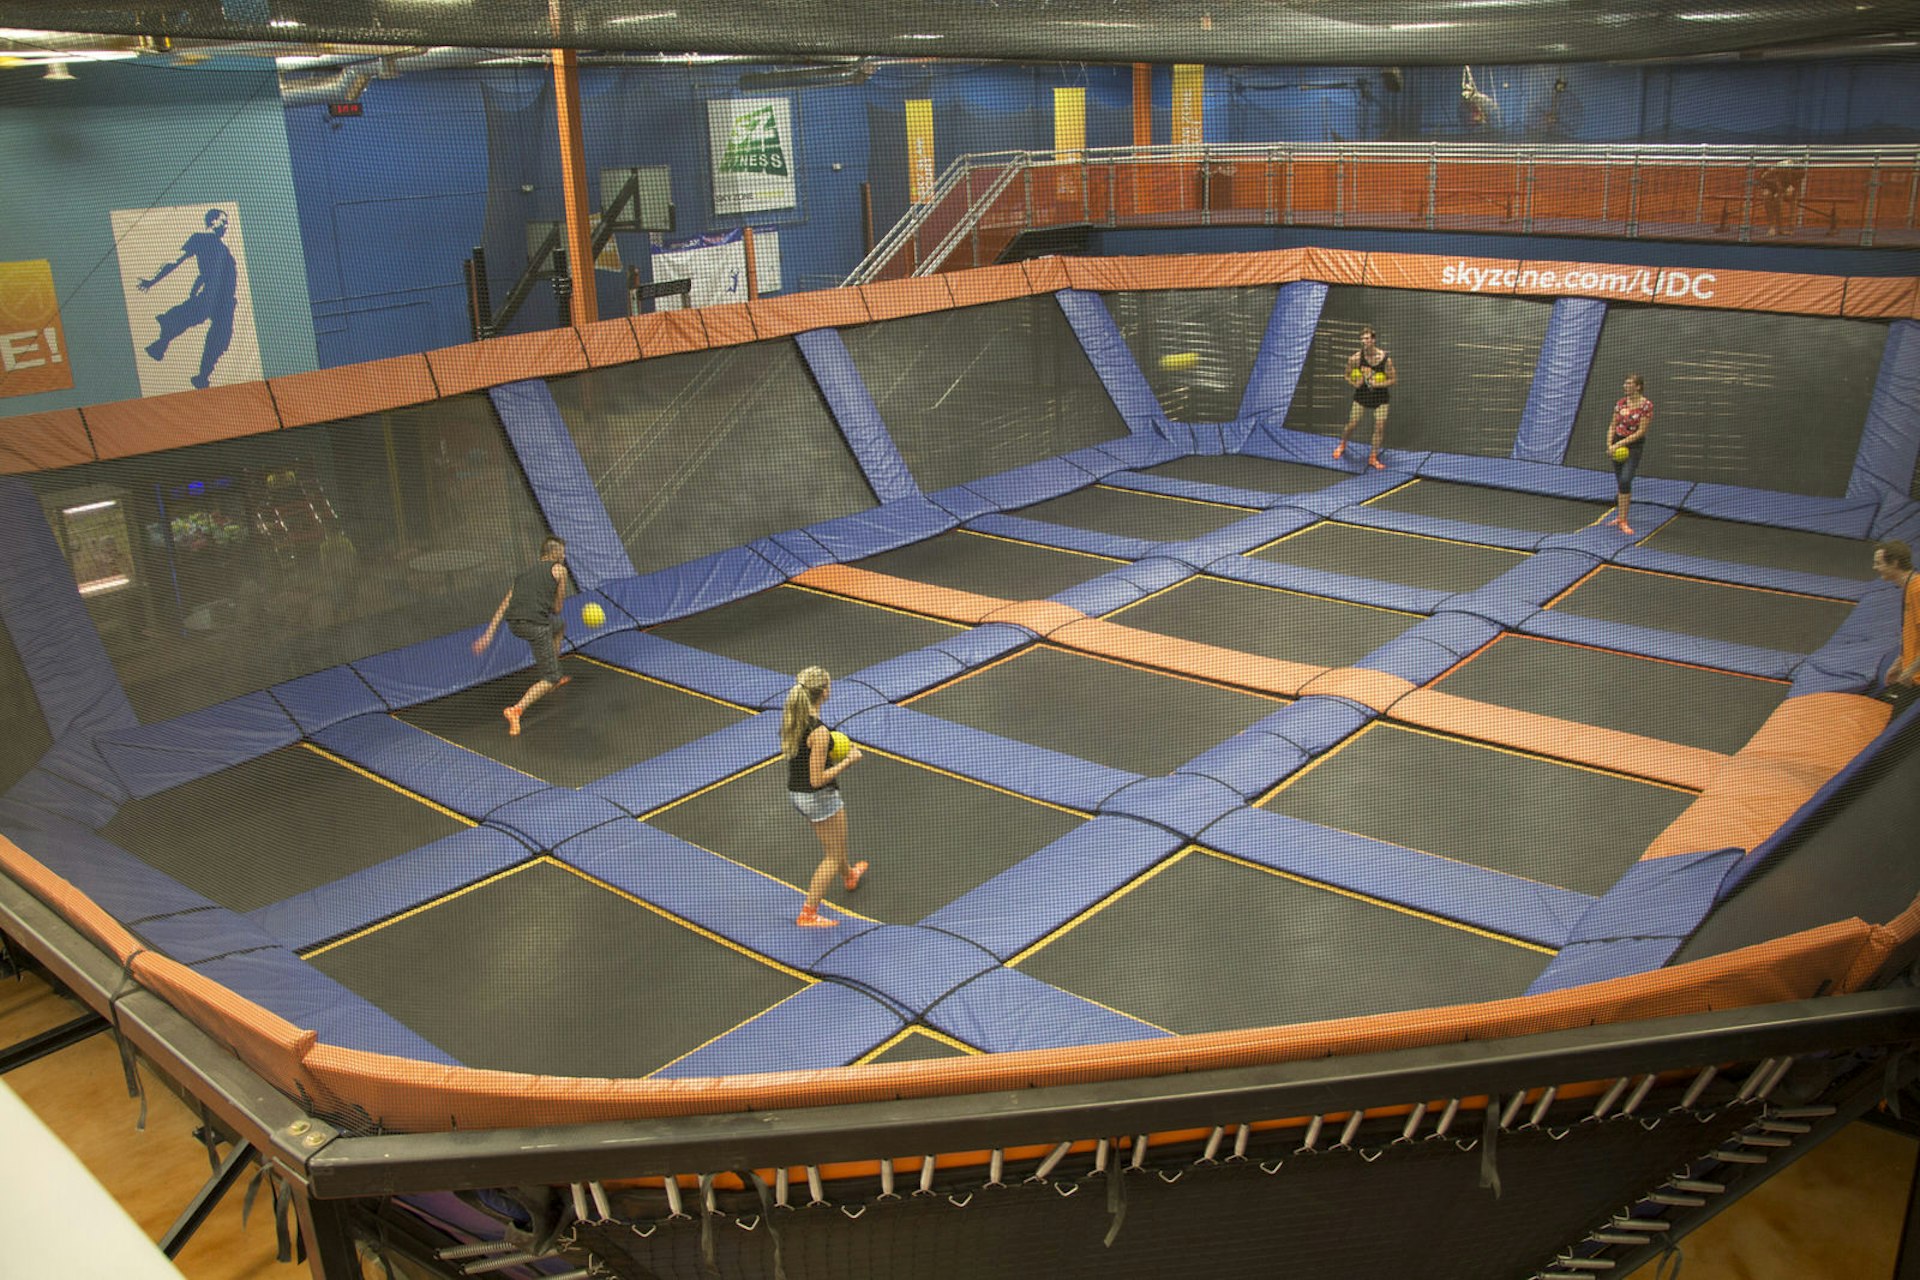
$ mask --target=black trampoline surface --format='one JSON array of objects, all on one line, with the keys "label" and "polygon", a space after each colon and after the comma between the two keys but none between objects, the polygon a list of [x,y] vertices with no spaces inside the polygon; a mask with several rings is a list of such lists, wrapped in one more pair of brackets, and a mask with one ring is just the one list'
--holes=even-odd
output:
[{"label": "black trampoline surface", "polygon": [[1162,775],[1279,709],[1281,700],[1136,668],[1037,644],[1007,659],[906,702],[915,710],[1090,761],[1148,776]]},{"label": "black trampoline surface", "polygon": [[[866,860],[872,865],[856,892],[847,894],[836,885],[827,900],[837,910],[889,923],[910,924],[955,900],[1085,822],[1085,817],[898,759],[865,752],[842,777],[851,861]],[[786,763],[779,760],[647,816],[646,823],[804,890],[821,859],[820,845],[804,819],[792,809],[785,790]]]},{"label": "black trampoline surface", "polygon": [[1446,693],[1525,711],[1730,754],[1741,748],[1791,690],[1789,684],[1509,633],[1501,636],[1436,682],[1433,687]]},{"label": "black trampoline surface", "polygon": [[694,615],[651,627],[650,633],[678,643],[782,673],[793,673],[808,665],[820,665],[839,676],[938,642],[963,627],[785,584]]},{"label": "black trampoline surface", "polygon": [[127,802],[99,834],[219,905],[241,914],[293,897],[462,830],[470,824],[307,747],[290,746],[146,798]]},{"label": "black trampoline surface", "polygon": [[1042,599],[1118,568],[1126,561],[1045,547],[1000,537],[957,530],[854,562],[855,567],[900,578],[1011,600]]},{"label": "black trampoline surface", "polygon": [[1525,561],[1528,553],[1327,521],[1323,521],[1248,554],[1255,558],[1328,572],[1450,592],[1468,592],[1478,589]]},{"label": "black trampoline surface", "polygon": [[1247,518],[1253,509],[1162,496],[1098,485],[1094,485],[1007,513],[1019,517],[1154,542],[1178,541],[1204,535]]},{"label": "black trampoline surface", "polygon": [[967,1051],[921,1029],[913,1027],[880,1050],[863,1059],[863,1063],[887,1063],[921,1061],[971,1056]]},{"label": "black trampoline surface", "polygon": [[[1771,857],[1728,898],[1718,904],[1669,963],[1678,964],[1778,938],[1790,932],[1855,918],[1872,923],[1885,922],[1920,893],[1920,860],[1912,856],[1920,837],[1920,719],[1911,719],[1880,758],[1863,767],[1799,832],[1783,841]],[[1906,840],[1889,839],[1889,833],[1905,832]]]},{"label": "black trampoline surface", "polygon": [[316,968],[373,1003],[467,1066],[539,1074],[613,1078],[646,1076],[803,989],[808,983],[544,858],[306,955]]},{"label": "black trampoline surface", "polygon": [[1387,510],[1504,528],[1549,532],[1573,532],[1602,518],[1612,509],[1610,505],[1509,490],[1421,478],[1366,503]]},{"label": "black trampoline surface", "polygon": [[1316,492],[1351,477],[1345,472],[1244,454],[1193,455],[1144,469],[1143,474],[1187,481],[1281,494],[1292,494]]},{"label": "black trampoline surface", "polygon": [[1117,624],[1268,657],[1332,667],[1350,665],[1421,621],[1419,616],[1206,576],[1196,576],[1106,616]]},{"label": "black trampoline surface", "polygon": [[1682,512],[1640,541],[1640,545],[1664,552],[1860,581],[1871,581],[1873,541],[1715,519]]},{"label": "black trampoline surface", "polygon": [[425,731],[544,781],[577,788],[747,718],[751,712],[573,654],[561,660],[561,669],[571,682],[547,694],[524,713],[522,734],[511,737],[501,709],[517,701],[533,680],[533,672],[524,671],[395,713],[397,717]]},{"label": "black trampoline surface", "polygon": [[1386,906],[1198,849],[1185,852],[1013,962],[1020,971],[1173,1032],[1187,1034],[1296,1023],[1496,999],[1522,994],[1552,958],[1545,951]]},{"label": "black trampoline surface", "polygon": [[1562,613],[1669,631],[1714,640],[1810,655],[1832,637],[1853,607],[1851,603],[1605,565],[1548,606]]},{"label": "black trampoline surface", "polygon": [[1695,797],[1691,793],[1375,721],[1259,803],[1259,807],[1425,852],[1593,895],[1603,894]]}]

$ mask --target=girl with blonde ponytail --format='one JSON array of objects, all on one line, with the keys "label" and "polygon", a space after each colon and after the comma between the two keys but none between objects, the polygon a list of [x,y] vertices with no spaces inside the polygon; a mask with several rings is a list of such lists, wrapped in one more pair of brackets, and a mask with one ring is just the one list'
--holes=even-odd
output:
[{"label": "girl with blonde ponytail", "polygon": [[830,762],[831,734],[818,715],[831,687],[830,673],[818,666],[808,666],[798,673],[784,705],[780,734],[782,755],[788,762],[788,790],[791,803],[811,824],[823,850],[823,858],[812,876],[806,901],[795,923],[802,927],[835,927],[839,921],[819,915],[819,906],[836,876],[841,877],[847,891],[855,890],[869,864],[863,861],[849,865],[847,820],[837,781],[839,774],[863,757],[855,746],[840,761]]}]

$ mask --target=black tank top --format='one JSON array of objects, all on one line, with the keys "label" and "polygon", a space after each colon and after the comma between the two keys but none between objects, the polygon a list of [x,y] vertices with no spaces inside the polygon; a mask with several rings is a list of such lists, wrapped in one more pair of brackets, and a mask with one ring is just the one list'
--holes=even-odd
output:
[{"label": "black tank top", "polygon": [[514,580],[505,621],[544,624],[552,617],[556,590],[553,568],[556,562],[543,560],[521,572]]},{"label": "black tank top", "polygon": [[799,749],[789,761],[788,788],[791,792],[810,793],[815,791],[837,789],[837,782],[830,781],[817,789],[810,783],[810,764],[811,752],[808,740],[814,731],[823,725],[817,717],[809,717],[803,730]]}]

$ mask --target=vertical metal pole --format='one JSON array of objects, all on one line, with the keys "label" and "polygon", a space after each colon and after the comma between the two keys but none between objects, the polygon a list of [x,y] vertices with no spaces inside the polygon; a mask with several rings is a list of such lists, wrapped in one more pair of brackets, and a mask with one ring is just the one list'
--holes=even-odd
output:
[{"label": "vertical metal pole", "polygon": [[1739,242],[1748,244],[1751,240],[1753,201],[1757,161],[1751,156],[1748,161],[1743,187],[1742,214],[1738,237]]},{"label": "vertical metal pole", "polygon": [[1334,215],[1334,226],[1345,227],[1345,201],[1347,174],[1347,157],[1345,151],[1336,153],[1336,193]]},{"label": "vertical metal pole", "polygon": [[747,226],[742,229],[742,236],[744,256],[744,268],[746,276],[746,293],[749,301],[757,300],[759,296],[757,282],[757,266],[753,227]]},{"label": "vertical metal pole", "polygon": [[1633,156],[1630,179],[1629,203],[1626,233],[1630,238],[1637,238],[1639,233],[1638,215],[1641,180],[1641,159],[1637,150]]},{"label": "vertical metal pole", "polygon": [[591,245],[592,217],[588,199],[578,77],[578,53],[571,49],[555,49],[552,53],[565,216],[564,237],[572,279],[568,311],[562,321],[579,328],[598,320],[594,257]]},{"label": "vertical metal pole", "polygon": [[1285,160],[1283,205],[1285,225],[1292,225],[1294,220],[1294,159],[1289,150]]},{"label": "vertical metal pole", "polygon": [[1200,159],[1201,195],[1201,226],[1211,225],[1212,191],[1212,169],[1210,148],[1203,146]]},{"label": "vertical metal pole", "polygon": [[1863,247],[1871,247],[1874,241],[1874,228],[1877,210],[1878,196],[1881,184],[1880,155],[1876,152],[1871,169],[1860,240]]},{"label": "vertical metal pole", "polygon": [[473,287],[479,327],[478,336],[482,338],[494,336],[495,328],[490,296],[490,287],[484,247],[476,246],[471,255],[473,270]]},{"label": "vertical metal pole", "polygon": [[306,1249],[308,1266],[313,1280],[360,1280],[362,1273],[356,1238],[349,1224],[352,1201],[332,1201],[313,1198],[304,1184],[290,1179],[287,1184],[295,1205],[300,1233]]},{"label": "vertical metal pole", "polygon": [[1275,161],[1274,150],[1269,146],[1264,157],[1263,165],[1265,189],[1263,199],[1263,225],[1272,226],[1276,224],[1277,218],[1275,183],[1274,177]]},{"label": "vertical metal pole", "polygon": [[1704,204],[1708,170],[1707,155],[1704,148],[1701,153],[1697,174],[1696,195],[1696,208],[1693,220],[1697,227],[1704,224]]},{"label": "vertical metal pole", "polygon": [[1435,229],[1436,221],[1437,175],[1437,148],[1429,146],[1425,200],[1425,228],[1430,231]]}]

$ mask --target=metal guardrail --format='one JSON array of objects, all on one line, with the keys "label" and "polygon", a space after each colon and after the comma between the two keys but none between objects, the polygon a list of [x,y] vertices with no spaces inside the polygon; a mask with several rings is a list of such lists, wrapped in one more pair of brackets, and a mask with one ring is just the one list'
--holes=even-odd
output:
[{"label": "metal guardrail", "polygon": [[[1212,225],[1228,203],[1215,198],[1216,180],[1230,179],[1242,165],[1287,171],[1298,165],[1331,164],[1337,176],[1332,210],[1300,201],[1291,180],[1267,182],[1257,221],[1263,225],[1384,225],[1344,202],[1366,171],[1404,175],[1407,165],[1425,166],[1425,206],[1409,219],[1411,229],[1448,229],[1469,220],[1439,212],[1440,188],[1442,166],[1480,166],[1516,174],[1515,190],[1490,193],[1514,232],[1534,232],[1536,178],[1572,166],[1589,166],[1599,178],[1617,230],[1600,233],[1635,238],[1650,234],[1672,237],[1676,229],[1663,220],[1650,231],[1641,209],[1642,188],[1657,174],[1672,179],[1686,171],[1695,176],[1694,205],[1682,222],[1706,238],[1750,239],[1765,197],[1763,174],[1787,164],[1803,173],[1793,217],[1816,226],[1824,218],[1832,235],[1839,227],[1838,204],[1860,205],[1858,244],[1871,248],[1880,232],[1914,233],[1920,205],[1920,146],[1594,145],[1563,144],[1367,143],[1286,143],[975,153],[959,157],[946,169],[928,199],[913,207],[846,278],[845,285],[863,284],[884,276],[923,275],[938,269],[980,226],[1013,173],[1056,172],[1106,175],[1107,207],[1082,207],[1078,222],[1120,226],[1111,179],[1130,169],[1187,165],[1198,180],[1198,198],[1190,208],[1159,210],[1158,225]],[[1808,190],[1823,170],[1865,177],[1859,191],[1838,199]],[[955,221],[932,253],[919,252],[918,237],[942,212],[953,212]],[[1029,199],[1013,234],[1064,223]],[[984,197],[973,194],[973,176],[995,170],[999,177]],[[908,270],[898,270],[900,255],[911,246],[916,254]],[[1713,191],[1714,179],[1728,183],[1728,190]],[[1232,208],[1246,222],[1243,203]]]}]

